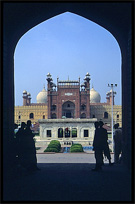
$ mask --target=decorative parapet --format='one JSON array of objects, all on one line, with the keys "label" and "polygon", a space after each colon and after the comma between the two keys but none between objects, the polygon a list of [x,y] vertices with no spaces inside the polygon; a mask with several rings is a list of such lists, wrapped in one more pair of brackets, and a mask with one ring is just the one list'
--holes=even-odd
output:
[{"label": "decorative parapet", "polygon": [[75,119],[71,119],[68,118],[64,119],[39,119],[38,122],[41,123],[93,123],[97,121],[97,118],[87,119],[79,119],[81,118]]}]

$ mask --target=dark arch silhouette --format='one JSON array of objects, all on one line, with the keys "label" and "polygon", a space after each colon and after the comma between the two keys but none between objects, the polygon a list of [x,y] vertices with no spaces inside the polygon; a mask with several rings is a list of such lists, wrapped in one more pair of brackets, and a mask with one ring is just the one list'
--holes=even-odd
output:
[{"label": "dark arch silhouette", "polygon": [[3,12],[3,24],[4,22],[3,31],[3,71],[3,90],[4,88],[3,97],[3,135],[7,135],[3,139],[3,146],[4,168],[7,169],[11,166],[13,159],[10,153],[14,149],[11,144],[13,139],[14,115],[14,65],[13,61],[14,53],[15,48],[18,41],[25,33],[33,27],[46,20],[52,17],[67,11],[77,14],[90,20],[94,22],[108,30],[116,39],[120,47],[122,56],[122,87],[123,85],[122,102],[123,106],[122,113],[123,134],[124,140],[128,148],[124,148],[124,155],[123,153],[124,162],[127,166],[131,167],[131,125],[132,123],[131,118],[132,108],[131,110],[132,82],[132,76],[131,72],[132,62],[131,48],[132,42],[131,19],[132,3],[117,3],[119,2],[99,3],[89,2],[84,4],[83,2],[75,3],[70,2],[66,3],[65,2],[57,3],[40,3],[35,2],[33,3],[10,3],[5,2]]}]

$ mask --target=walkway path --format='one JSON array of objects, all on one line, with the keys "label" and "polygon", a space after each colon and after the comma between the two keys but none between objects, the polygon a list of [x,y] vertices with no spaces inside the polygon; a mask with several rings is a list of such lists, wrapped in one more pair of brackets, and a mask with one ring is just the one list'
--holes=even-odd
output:
[{"label": "walkway path", "polygon": [[[53,153],[51,154],[37,154],[37,159],[38,163],[95,163],[94,153],[56,153],[58,154]],[[112,156],[112,162],[114,162],[114,156],[112,153],[111,158]],[[108,161],[106,160],[103,161],[106,163],[108,163]]]},{"label": "walkway path", "polygon": [[38,165],[41,170],[29,175],[14,174],[14,178],[7,178],[4,184],[4,200],[7,201],[131,201],[131,177],[130,172],[126,168],[121,165],[114,165],[110,167],[107,163],[105,165],[102,172],[92,172],[91,169],[95,166],[94,155],[85,153],[79,154],[66,153],[64,154],[37,154]]}]

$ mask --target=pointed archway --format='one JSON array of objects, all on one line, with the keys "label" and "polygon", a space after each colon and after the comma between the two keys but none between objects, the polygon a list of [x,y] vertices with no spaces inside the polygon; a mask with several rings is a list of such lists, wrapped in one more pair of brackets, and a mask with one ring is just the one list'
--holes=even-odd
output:
[{"label": "pointed archway", "polygon": [[73,102],[69,101],[65,102],[62,106],[62,116],[65,116],[67,118],[74,118],[75,116],[75,104]]},{"label": "pointed archway", "polygon": [[119,2],[113,3],[98,3],[96,2],[82,3],[83,2],[75,3],[70,2],[68,3],[63,2],[59,3],[50,3],[40,2],[28,3],[2,2],[3,6],[3,73],[3,136],[3,145],[4,169],[7,170],[11,168],[9,168],[13,163],[13,149],[12,143],[14,135],[14,51],[17,43],[20,38],[29,30],[33,27],[42,22],[54,16],[67,11],[75,13],[84,17],[102,26],[110,32],[111,32],[118,42],[121,49],[122,57],[122,87],[123,85],[122,100],[123,107],[122,111],[123,131],[123,136],[125,144],[124,152],[123,157],[124,162],[127,166],[131,168],[131,140],[132,108],[131,104],[132,90],[132,40],[133,42],[132,33],[131,15],[132,13],[132,2],[117,3]]}]

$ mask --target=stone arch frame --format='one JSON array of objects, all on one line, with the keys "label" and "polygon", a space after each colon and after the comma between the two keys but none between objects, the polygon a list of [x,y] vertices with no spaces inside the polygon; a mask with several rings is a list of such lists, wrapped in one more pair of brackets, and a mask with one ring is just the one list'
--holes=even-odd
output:
[{"label": "stone arch frame", "polygon": [[[33,27],[42,22],[52,17],[67,11],[77,14],[90,20],[105,28],[107,30],[114,36],[118,43],[120,47],[122,56],[122,88],[123,86],[122,95],[122,120],[123,136],[125,143],[128,148],[124,149],[123,154],[123,158],[124,162],[127,166],[131,168],[131,142],[132,112],[131,100],[132,94],[132,62],[132,45],[131,47],[133,41],[132,36],[132,26],[131,22],[132,18],[131,16],[133,4],[132,2],[118,2],[114,3],[110,2],[105,3],[99,2],[100,3],[87,2],[91,4],[89,7],[87,3],[83,4],[82,2],[76,3],[69,2],[55,3],[50,2],[46,4],[39,2],[41,3],[34,2],[34,4],[30,3],[22,3],[2,2],[2,6],[5,3],[3,11],[3,24],[4,22],[3,31],[3,90],[3,135],[7,135],[3,139],[3,149],[4,165],[5,169],[9,169],[8,165],[12,164],[12,159],[10,155],[10,151],[13,151],[13,147],[11,147],[11,143],[13,138],[14,114],[14,63],[13,61],[15,48],[18,41],[23,35],[25,33]],[[117,23],[114,19],[113,16],[117,17]],[[118,16],[121,15],[121,18]]]},{"label": "stone arch frame", "polygon": [[[69,101],[65,101],[62,105],[62,116],[66,116],[66,117],[68,116],[64,114],[68,114],[72,116],[68,118],[74,118],[75,116],[75,103],[73,101],[67,100]],[[65,106],[67,107],[64,107]]]},{"label": "stone arch frame", "polygon": [[63,138],[63,132],[64,134],[63,128],[59,127],[61,128],[58,128],[57,133],[58,131],[58,138]]},{"label": "stone arch frame", "polygon": [[[71,134],[72,138],[77,138],[78,134],[77,127],[72,127],[71,130]],[[75,131],[75,132],[74,133],[74,131]]]}]

